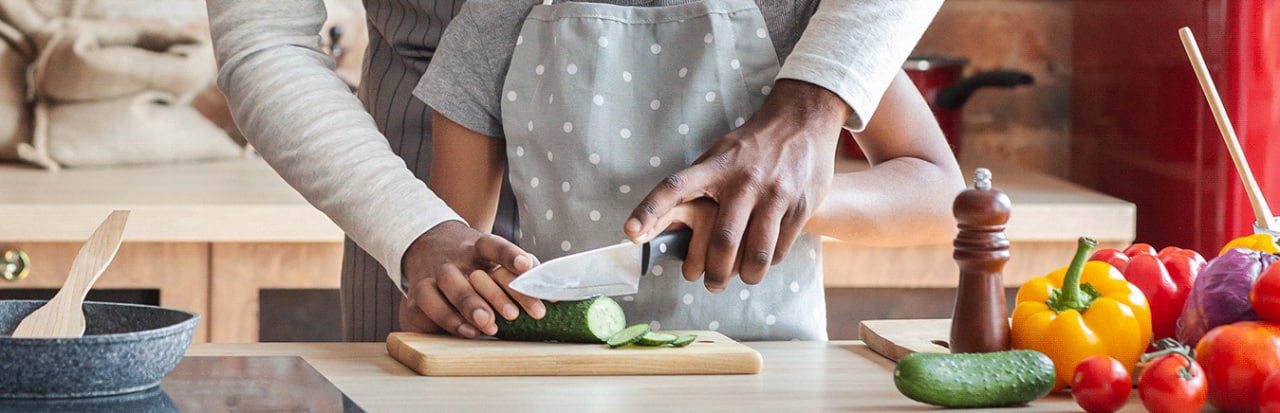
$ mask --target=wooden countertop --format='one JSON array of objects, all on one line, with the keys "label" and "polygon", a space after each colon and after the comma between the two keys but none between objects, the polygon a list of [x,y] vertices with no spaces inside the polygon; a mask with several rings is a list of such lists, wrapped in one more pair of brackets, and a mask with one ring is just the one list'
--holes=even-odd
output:
[{"label": "wooden countertop", "polygon": [[[239,160],[158,166],[100,169],[70,169],[52,173],[18,164],[0,164],[0,215],[5,218],[5,230],[0,232],[0,241],[83,241],[111,209],[132,209],[125,238],[137,242],[340,242],[342,230],[304,200],[258,157]],[[1015,205],[1006,235],[1013,241],[1070,240],[1087,233],[1100,240],[1133,240],[1136,210],[1133,204],[1043,174],[1032,172],[1007,163],[991,161],[961,161],[967,176],[978,166],[993,170],[995,187],[1005,190]],[[854,170],[867,167],[865,162],[838,157],[837,170]]]},{"label": "wooden countertop", "polygon": [[[764,367],[760,375],[700,376],[489,377],[452,378],[419,376],[390,357],[381,343],[192,344],[188,356],[213,356],[298,355],[305,359],[360,406],[370,412],[465,411],[472,412],[608,411],[614,413],[668,411],[724,412],[739,413],[750,411],[773,412],[845,411],[887,412],[932,410],[936,408],[912,401],[899,394],[892,383],[893,363],[869,350],[861,341],[836,341],[828,342],[769,342],[747,343],[763,355]],[[1010,412],[1080,412],[1068,393],[1059,393]],[[1125,411],[1143,411],[1135,393]]]},{"label": "wooden countertop", "polygon": [[[1100,241],[1132,241],[1136,233],[1136,207],[1133,203],[1116,198],[1047,174],[1026,169],[1006,161],[973,157],[961,159],[960,164],[968,185],[972,185],[974,171],[978,168],[988,168],[992,173],[992,185],[1008,194],[1013,206],[1005,235],[1012,241],[1074,241],[1084,233]],[[836,168],[838,172],[862,170],[868,167],[866,161],[837,157]]]},{"label": "wooden countertop", "polygon": [[67,169],[51,172],[11,163],[0,163],[0,213],[6,220],[0,241],[82,242],[112,209],[132,210],[124,238],[131,242],[340,242],[344,234],[331,220],[310,205],[259,158],[157,166],[99,169]]}]

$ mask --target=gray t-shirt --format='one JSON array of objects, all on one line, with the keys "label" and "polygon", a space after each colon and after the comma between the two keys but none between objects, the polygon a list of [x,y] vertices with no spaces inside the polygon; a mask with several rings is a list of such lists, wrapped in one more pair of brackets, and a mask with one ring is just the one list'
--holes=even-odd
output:
[{"label": "gray t-shirt", "polygon": [[[535,5],[541,4],[542,0],[468,0],[444,34],[432,63],[414,91],[415,95],[445,117],[475,132],[492,137],[503,137],[501,115],[502,88],[523,20]],[[785,62],[818,6],[819,0],[756,0],[780,60]],[[664,6],[688,3],[697,0],[594,0],[585,2],[604,3],[628,6]]]}]

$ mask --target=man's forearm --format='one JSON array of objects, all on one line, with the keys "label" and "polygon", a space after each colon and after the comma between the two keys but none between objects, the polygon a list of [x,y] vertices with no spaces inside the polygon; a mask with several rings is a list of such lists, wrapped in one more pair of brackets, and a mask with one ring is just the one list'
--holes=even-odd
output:
[{"label": "man's forearm", "polygon": [[779,73],[778,79],[792,79],[804,81],[827,89],[841,98],[853,110],[845,126],[858,131],[865,127],[886,89],[940,8],[943,0],[844,0],[821,2],[800,40]]},{"label": "man's forearm", "polygon": [[319,49],[319,33],[326,16],[321,0],[289,0],[257,1],[209,0],[207,4],[219,71],[218,84],[227,98],[238,126],[271,166],[312,204],[323,212],[386,267],[390,276],[399,281],[402,254],[417,237],[441,221],[459,218],[410,173],[402,159],[394,154],[369,115],[341,79],[332,71],[333,61]]}]

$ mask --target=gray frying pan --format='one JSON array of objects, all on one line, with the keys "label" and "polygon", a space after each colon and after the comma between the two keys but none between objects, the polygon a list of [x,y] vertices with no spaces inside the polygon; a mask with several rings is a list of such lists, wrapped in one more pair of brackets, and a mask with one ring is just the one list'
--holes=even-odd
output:
[{"label": "gray frying pan", "polygon": [[41,300],[0,300],[0,399],[38,399],[107,396],[146,390],[158,386],[162,378],[175,368],[187,350],[200,316],[191,312],[144,305],[92,302],[85,302],[86,331],[82,338],[11,338],[12,331],[22,319],[45,303]]}]

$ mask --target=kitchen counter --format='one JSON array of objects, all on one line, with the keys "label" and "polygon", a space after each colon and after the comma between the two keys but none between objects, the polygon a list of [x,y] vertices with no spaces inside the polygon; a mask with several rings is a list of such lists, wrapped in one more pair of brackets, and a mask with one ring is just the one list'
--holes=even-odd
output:
[{"label": "kitchen counter", "polygon": [[[506,377],[422,377],[390,358],[383,343],[247,344],[192,344],[188,356],[219,356],[300,355],[360,406],[370,412],[462,411],[471,412],[606,411],[611,413],[668,411],[727,412],[761,411],[768,412],[853,411],[877,412],[930,410],[935,408],[906,399],[896,391],[892,379],[893,363],[870,350],[861,341],[836,341],[828,342],[769,342],[747,343],[763,355],[764,367],[759,375],[668,376]],[[1010,412],[1080,412],[1068,393],[1061,393],[1016,409],[1001,409]],[[1135,392],[1124,411],[1143,411]]]},{"label": "kitchen counter", "polygon": [[258,157],[238,160],[139,167],[72,169],[50,172],[17,164],[0,164],[0,216],[6,217],[5,229],[0,232],[0,241],[57,242],[83,242],[112,208],[132,210],[124,236],[125,242],[341,242],[344,234],[331,220],[310,205]]},{"label": "kitchen counter", "polygon": [[[259,292],[274,289],[338,289],[342,255],[342,231],[283,181],[262,159],[250,158],[216,162],[104,169],[68,169],[53,173],[17,164],[0,164],[0,212],[7,220],[0,234],[0,247],[24,249],[31,258],[31,274],[24,280],[0,283],[0,289],[57,289],[81,244],[111,209],[132,209],[120,252],[96,286],[100,288],[160,290],[159,304],[197,312],[208,316],[197,332],[197,341],[252,342],[259,340]],[[961,166],[969,178],[977,166],[992,169],[994,186],[1006,192],[1015,206],[1007,229],[1012,257],[1005,269],[1005,284],[1011,287],[1069,262],[1078,236],[1090,235],[1106,246],[1123,246],[1134,240],[1135,205],[1007,162],[962,159]],[[829,287],[954,288],[958,273],[949,244],[893,248],[866,247],[827,238],[823,244],[824,282]],[[836,170],[849,171],[867,167],[866,162],[838,156]],[[290,324],[312,329],[325,327],[300,320]],[[897,314],[897,316],[926,317],[939,314]]]},{"label": "kitchen counter", "polygon": [[[0,241],[82,241],[111,209],[132,209],[125,237],[127,241],[181,242],[186,241],[211,242],[227,241],[246,242],[340,242],[343,234],[337,226],[310,205],[259,158],[158,166],[98,169],[70,169],[52,173],[18,164],[0,164],[0,216],[6,217],[5,231],[0,232]],[[977,166],[993,170],[993,185],[1007,193],[1015,206],[1006,232],[1012,241],[1049,241],[1072,240],[1084,233],[1101,240],[1131,240],[1134,235],[1135,205],[1007,162],[977,159],[960,162],[969,180]],[[837,157],[837,171],[866,169],[866,162],[842,157]]]}]

